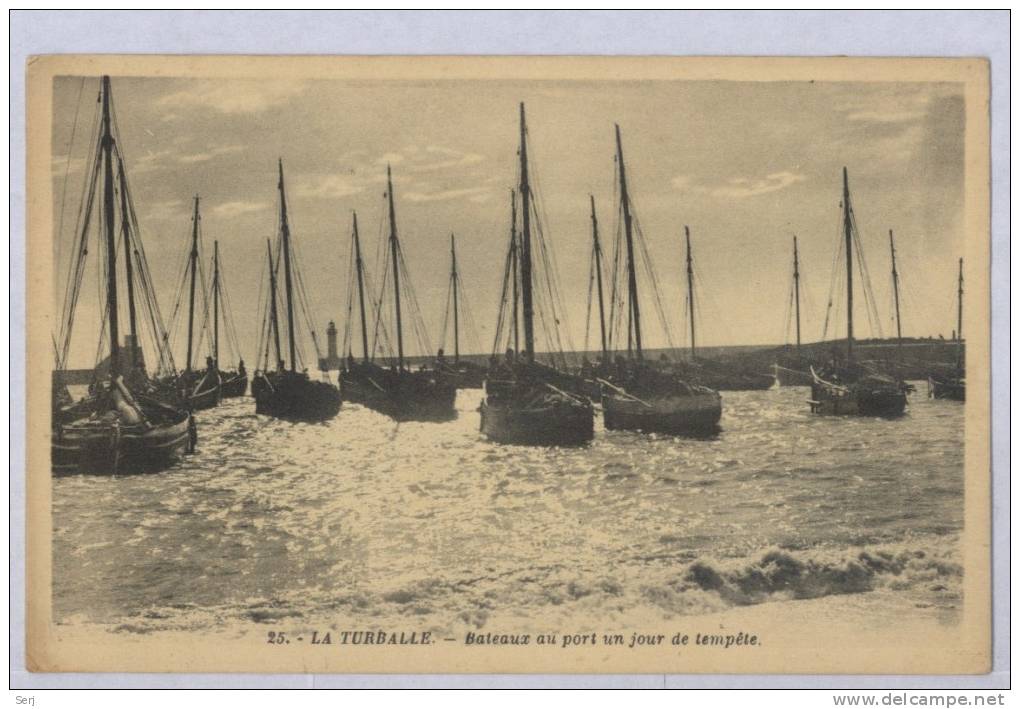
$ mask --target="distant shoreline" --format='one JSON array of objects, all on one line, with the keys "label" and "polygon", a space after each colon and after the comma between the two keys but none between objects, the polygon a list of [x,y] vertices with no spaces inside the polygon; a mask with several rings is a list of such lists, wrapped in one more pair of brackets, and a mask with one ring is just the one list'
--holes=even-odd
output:
[{"label": "distant shoreline", "polygon": [[[867,351],[870,359],[895,359],[898,350],[909,350],[910,358],[916,362],[939,363],[955,362],[959,346],[966,352],[966,342],[934,337],[923,338],[911,337],[897,343],[896,338],[873,338],[853,341],[855,348],[862,353]],[[739,361],[746,366],[762,368],[771,367],[776,357],[796,355],[796,346],[792,344],[778,345],[760,345],[699,346],[694,349],[699,358]],[[807,359],[827,359],[833,348],[844,349],[846,339],[805,343],[801,344],[801,354]],[[659,359],[664,353],[670,360],[689,359],[690,348],[663,348],[644,349],[645,358],[650,360]],[[60,373],[65,384],[87,384],[92,380],[93,369],[69,369]],[[599,350],[578,350],[562,353],[568,363],[579,366],[584,356],[593,361],[602,355]],[[481,365],[487,364],[491,354],[470,353],[459,355],[462,360]],[[434,362],[435,355],[404,356],[407,363],[414,366]],[[325,362],[330,365],[324,370],[317,366],[318,371],[336,371],[343,358]],[[386,365],[394,363],[395,357],[377,357],[376,361]],[[541,360],[550,360],[553,355],[548,352],[537,352],[535,356]],[[626,350],[612,350],[610,356],[626,355]],[[452,361],[452,353],[446,353],[447,359]]]}]

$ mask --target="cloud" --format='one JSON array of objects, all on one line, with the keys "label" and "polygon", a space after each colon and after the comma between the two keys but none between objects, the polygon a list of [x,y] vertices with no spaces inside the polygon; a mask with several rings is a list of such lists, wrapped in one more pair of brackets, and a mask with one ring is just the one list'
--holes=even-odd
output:
[{"label": "cloud", "polygon": [[923,152],[921,149],[924,133],[922,125],[911,125],[893,134],[882,136],[876,136],[868,141],[868,148],[873,160],[888,163],[901,163],[915,159]]},{"label": "cloud", "polygon": [[397,165],[403,162],[405,158],[402,154],[391,152],[385,153],[375,160],[375,164],[383,166],[388,165]]},{"label": "cloud", "polygon": [[671,183],[673,187],[679,191],[687,191],[694,187],[693,178],[688,175],[679,175],[672,178]]},{"label": "cloud", "polygon": [[236,145],[217,147],[204,152],[180,155],[176,158],[178,162],[186,164],[191,164],[209,161],[218,156],[228,154],[238,153],[244,150],[243,146]]},{"label": "cloud", "polygon": [[941,93],[938,85],[910,85],[892,84],[885,86],[877,84],[865,91],[855,92],[851,95],[842,95],[832,103],[834,110],[842,115],[845,120],[856,123],[877,124],[899,124],[923,121],[932,109],[933,100]]},{"label": "cloud", "polygon": [[348,151],[339,157],[338,161],[346,170],[372,172],[389,165],[393,166],[395,174],[424,173],[451,168],[472,166],[483,162],[485,157],[481,154],[432,145],[422,148],[412,145],[406,145],[399,151],[387,151],[375,157],[363,150]]},{"label": "cloud", "polygon": [[[293,194],[298,197],[332,199],[347,197],[369,191],[384,193],[387,177],[385,165],[393,165],[392,180],[397,198],[417,202],[441,201],[462,198],[471,198],[476,204],[488,200],[490,188],[481,184],[491,182],[484,176],[471,175],[469,170],[457,170],[475,165],[484,160],[483,155],[437,146],[419,147],[411,145],[402,147],[399,152],[386,152],[374,155],[361,150],[349,151],[338,158],[340,168],[335,172],[298,174],[293,179]],[[453,184],[468,184],[472,187],[444,189],[429,179],[433,173],[450,169]]]},{"label": "cloud", "polygon": [[734,178],[728,181],[725,185],[714,188],[711,192],[712,196],[721,197],[746,198],[780,190],[805,179],[805,175],[785,171],[770,174],[763,178],[752,180],[748,178]]},{"label": "cloud", "polygon": [[875,123],[899,123],[919,121],[925,118],[926,113],[922,111],[910,110],[864,110],[850,113],[846,116],[847,120],[851,121]]},{"label": "cloud", "polygon": [[163,120],[175,120],[179,115],[179,109],[186,107],[198,107],[207,108],[226,114],[259,113],[286,102],[304,91],[305,87],[303,83],[294,81],[258,81],[198,81],[190,85],[185,89],[160,97],[155,103],[156,107],[164,112]]},{"label": "cloud", "polygon": [[189,209],[185,207],[184,202],[176,200],[153,201],[144,203],[143,210],[142,223],[157,221],[185,220],[190,213]]},{"label": "cloud", "polygon": [[380,178],[376,177],[367,180],[354,174],[329,174],[327,175],[303,175],[295,178],[294,191],[295,195],[301,197],[338,198],[358,194],[364,191],[369,181],[378,182]]},{"label": "cloud", "polygon": [[406,200],[413,202],[421,202],[444,201],[466,197],[470,197],[472,201],[483,201],[488,198],[489,188],[480,186],[478,187],[462,188],[442,190],[433,192],[411,191],[407,192],[403,195]]},{"label": "cloud", "polygon": [[229,201],[217,205],[210,211],[214,216],[227,218],[231,218],[246,214],[266,210],[269,205],[265,202],[239,201]]},{"label": "cloud", "polygon": [[780,171],[755,179],[743,177],[731,178],[722,184],[710,185],[697,182],[691,175],[679,175],[672,178],[671,184],[677,191],[699,194],[706,194],[714,197],[743,199],[780,190],[807,179],[805,175],[788,171]]},{"label": "cloud", "polygon": [[129,162],[125,159],[127,174],[130,175],[158,170],[168,159],[172,159],[173,152],[167,148],[166,150],[150,151],[140,157]]},{"label": "cloud", "polygon": [[415,156],[419,162],[413,162],[407,166],[408,170],[419,173],[428,172],[450,168],[472,166],[485,160],[484,156],[480,154],[460,151],[438,146],[426,146],[424,155]]}]

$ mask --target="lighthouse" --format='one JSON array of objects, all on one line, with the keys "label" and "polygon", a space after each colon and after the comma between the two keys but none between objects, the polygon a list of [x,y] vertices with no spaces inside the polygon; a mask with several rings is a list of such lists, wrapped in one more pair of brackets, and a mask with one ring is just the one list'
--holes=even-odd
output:
[{"label": "lighthouse", "polygon": [[334,321],[331,320],[328,325],[327,331],[328,351],[328,360],[334,360],[338,359],[337,342],[337,330]]},{"label": "lighthouse", "polygon": [[330,320],[326,331],[327,337],[327,357],[320,360],[320,371],[326,371],[340,369],[342,364],[338,351],[337,338],[337,329],[334,321]]}]

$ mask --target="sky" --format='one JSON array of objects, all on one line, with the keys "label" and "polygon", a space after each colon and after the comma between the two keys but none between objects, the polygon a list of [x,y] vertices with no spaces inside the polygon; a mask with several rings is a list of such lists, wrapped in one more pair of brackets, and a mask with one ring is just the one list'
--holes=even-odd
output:
[{"label": "sky", "polygon": [[[554,253],[565,310],[561,323],[564,341],[580,349],[585,340],[591,244],[589,194],[594,194],[606,252],[616,231],[614,123],[621,128],[629,188],[676,344],[685,343],[683,228],[689,226],[697,277],[698,345],[783,344],[792,336],[787,327],[794,233],[800,250],[803,340],[821,338],[839,229],[842,167],[848,167],[852,199],[880,322],[870,327],[862,305],[854,311],[857,337],[894,334],[888,229],[895,232],[904,336],[949,335],[955,324],[955,265],[963,250],[964,106],[962,87],[956,84],[691,81],[277,81],[112,77],[112,88],[120,139],[143,238],[164,317],[173,309],[179,268],[189,243],[193,197],[200,194],[206,258],[218,240],[243,357],[254,361],[266,239],[277,233],[277,159],[283,159],[292,231],[320,338],[331,318],[344,331],[352,211],[357,211],[365,259],[377,282],[376,252],[385,234],[385,171],[392,165],[398,231],[432,346],[438,346],[449,277],[449,234],[456,234],[464,302],[481,341],[462,341],[462,351],[491,351],[509,226],[509,192],[517,178],[518,103],[526,103],[532,176],[544,211],[543,230]],[[53,182],[58,298],[62,296],[99,83],[95,77],[59,77],[54,81]],[[98,309],[95,284],[83,291],[70,366],[89,366],[95,358]],[[667,344],[646,300],[646,347]],[[844,323],[827,333],[846,333]]]}]

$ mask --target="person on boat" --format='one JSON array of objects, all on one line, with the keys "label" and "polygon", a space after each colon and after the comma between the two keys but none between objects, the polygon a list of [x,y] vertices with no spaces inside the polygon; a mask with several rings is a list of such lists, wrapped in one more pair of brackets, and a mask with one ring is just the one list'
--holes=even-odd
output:
[{"label": "person on boat", "polygon": [[587,356],[583,356],[580,375],[583,379],[592,379],[594,376],[594,368]]},{"label": "person on boat", "polygon": [[838,347],[834,346],[830,349],[831,367],[834,372],[840,368],[841,360],[840,352]]},{"label": "person on boat", "polygon": [[504,358],[503,368],[507,374],[508,378],[513,378],[518,374],[523,374],[522,370],[525,363],[524,361],[517,358],[515,351],[511,348],[507,348]]},{"label": "person on boat", "polygon": [[204,386],[211,386],[219,384],[219,374],[216,362],[211,356],[206,356],[206,369],[204,374],[195,389],[196,392]]},{"label": "person on boat", "polygon": [[626,358],[618,354],[615,359],[615,363],[616,377],[619,382],[622,383],[626,382],[629,376]]},{"label": "person on boat", "polygon": [[444,369],[446,366],[446,360],[444,350],[441,346],[437,353],[437,365],[439,369]]},{"label": "person on boat", "polygon": [[240,376],[245,376],[246,374],[245,364],[243,358],[240,358],[239,361],[237,371]]},{"label": "person on boat", "polygon": [[492,379],[503,380],[510,380],[514,378],[515,374],[515,357],[512,349],[508,347],[502,360],[493,355],[490,359],[490,371],[493,375]]}]

